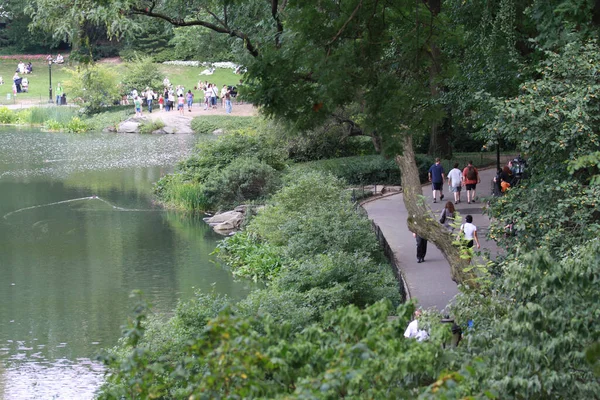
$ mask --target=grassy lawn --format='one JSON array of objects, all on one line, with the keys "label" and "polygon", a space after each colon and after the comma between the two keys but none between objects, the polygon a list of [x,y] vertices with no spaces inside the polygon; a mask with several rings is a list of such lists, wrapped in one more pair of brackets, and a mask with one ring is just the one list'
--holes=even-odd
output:
[{"label": "grassy lawn", "polygon": [[[33,73],[25,75],[29,81],[29,93],[19,93],[15,99],[12,95],[12,78],[17,68],[18,60],[0,60],[0,75],[4,81],[4,85],[0,85],[0,105],[27,103],[33,103],[46,104],[49,99],[49,68],[45,60],[30,60],[23,58],[24,63],[31,61],[33,66]],[[224,85],[237,85],[242,76],[234,74],[232,70],[226,69],[217,69],[211,76],[199,75],[206,67],[191,67],[159,64],[159,69],[170,81],[174,85],[183,85],[186,90],[191,89],[197,99],[200,92],[193,91],[199,80],[215,83],[220,88]],[[65,70],[70,67],[65,64],[52,64],[52,76],[53,96],[58,82],[63,82],[69,78],[69,74]],[[121,75],[126,72],[126,63],[107,64]],[[153,88],[158,91],[163,88]],[[145,88],[138,88],[139,92]],[[10,100],[6,97],[10,93]]]}]

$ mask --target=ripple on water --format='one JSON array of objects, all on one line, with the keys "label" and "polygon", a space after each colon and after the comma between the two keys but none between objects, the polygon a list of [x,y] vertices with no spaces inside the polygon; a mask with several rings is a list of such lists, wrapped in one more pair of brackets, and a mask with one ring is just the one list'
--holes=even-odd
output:
[{"label": "ripple on water", "polygon": [[105,370],[103,365],[89,359],[78,358],[75,362],[63,358],[52,362],[26,362],[7,367],[3,372],[4,388],[4,393],[0,393],[1,398],[16,400],[43,399],[93,399],[95,393],[102,383]]}]

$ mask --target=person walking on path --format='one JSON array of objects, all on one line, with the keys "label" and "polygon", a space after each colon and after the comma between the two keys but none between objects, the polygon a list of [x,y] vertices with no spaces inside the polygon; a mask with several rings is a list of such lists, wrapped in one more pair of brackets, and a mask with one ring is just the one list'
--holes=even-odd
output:
[{"label": "person walking on path", "polygon": [[183,114],[184,116],[184,98],[183,94],[180,94],[177,99],[177,108],[182,116]]},{"label": "person walking on path", "polygon": [[188,90],[188,93],[186,94],[186,98],[188,110],[189,112],[193,111],[191,109],[193,104],[193,100],[194,96],[191,90]]},{"label": "person walking on path", "polygon": [[467,241],[466,246],[468,248],[473,248],[474,241],[478,249],[480,248],[480,244],[477,233],[477,227],[472,223],[473,219],[472,215],[467,215],[465,218],[465,223],[461,225],[460,230],[461,233],[464,233],[464,239]]},{"label": "person walking on path", "polygon": [[469,161],[468,165],[464,168],[463,172],[463,176],[467,194],[468,203],[475,202],[476,194],[476,185],[481,181],[478,170],[473,166],[473,161]]},{"label": "person walking on path", "polygon": [[455,216],[456,212],[452,201],[447,201],[445,206],[440,213],[440,217],[439,222],[443,225],[452,233],[454,230],[453,224],[455,220]]},{"label": "person walking on path", "polygon": [[460,199],[461,189],[463,184],[464,178],[463,180],[463,175],[460,169],[458,169],[459,164],[455,163],[452,170],[448,174],[448,181],[449,187],[451,191],[454,195],[454,204],[460,203]]},{"label": "person walking on path", "polygon": [[421,263],[425,261],[424,259],[426,255],[427,249],[427,240],[421,237],[415,233],[413,233],[413,237],[416,239],[417,253],[417,263]]},{"label": "person walking on path", "polygon": [[439,192],[440,201],[442,201],[444,197],[443,192],[443,185],[445,177],[444,172],[445,172],[443,167],[440,163],[440,158],[436,158],[435,163],[430,168],[428,172],[429,181],[432,183],[433,201],[436,204],[436,192]]},{"label": "person walking on path", "polygon": [[224,97],[226,113],[231,115],[232,109],[231,93],[229,89],[228,88],[227,90]]},{"label": "person walking on path", "polygon": [[156,95],[151,88],[146,88],[145,94],[149,113],[152,113],[153,105],[153,101]]}]

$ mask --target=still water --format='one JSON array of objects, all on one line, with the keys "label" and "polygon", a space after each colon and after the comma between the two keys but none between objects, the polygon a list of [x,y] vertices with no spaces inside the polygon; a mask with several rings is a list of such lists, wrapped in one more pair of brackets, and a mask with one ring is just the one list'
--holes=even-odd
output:
[{"label": "still water", "polygon": [[171,170],[176,162],[188,155],[196,140],[193,136],[183,135],[156,136],[101,134],[74,135],[0,128],[0,399],[90,399],[103,380],[104,368],[93,359],[98,350],[115,345],[134,301],[129,295],[133,289],[141,289],[155,312],[169,313],[179,300],[189,298],[198,289],[242,297],[251,289],[245,282],[234,282],[229,273],[214,263],[210,254],[219,238],[201,221],[161,210],[152,203],[152,183]]}]

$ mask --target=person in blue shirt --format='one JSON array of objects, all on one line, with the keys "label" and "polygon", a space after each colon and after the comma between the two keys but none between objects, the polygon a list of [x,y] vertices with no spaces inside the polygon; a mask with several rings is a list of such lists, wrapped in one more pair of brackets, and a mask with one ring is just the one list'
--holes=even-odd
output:
[{"label": "person in blue shirt", "polygon": [[445,173],[443,166],[439,163],[441,162],[440,158],[436,158],[435,163],[430,168],[428,172],[429,181],[432,183],[433,202],[436,203],[437,192],[439,192],[440,201],[444,200],[444,195],[442,191],[445,178],[444,171]]}]

